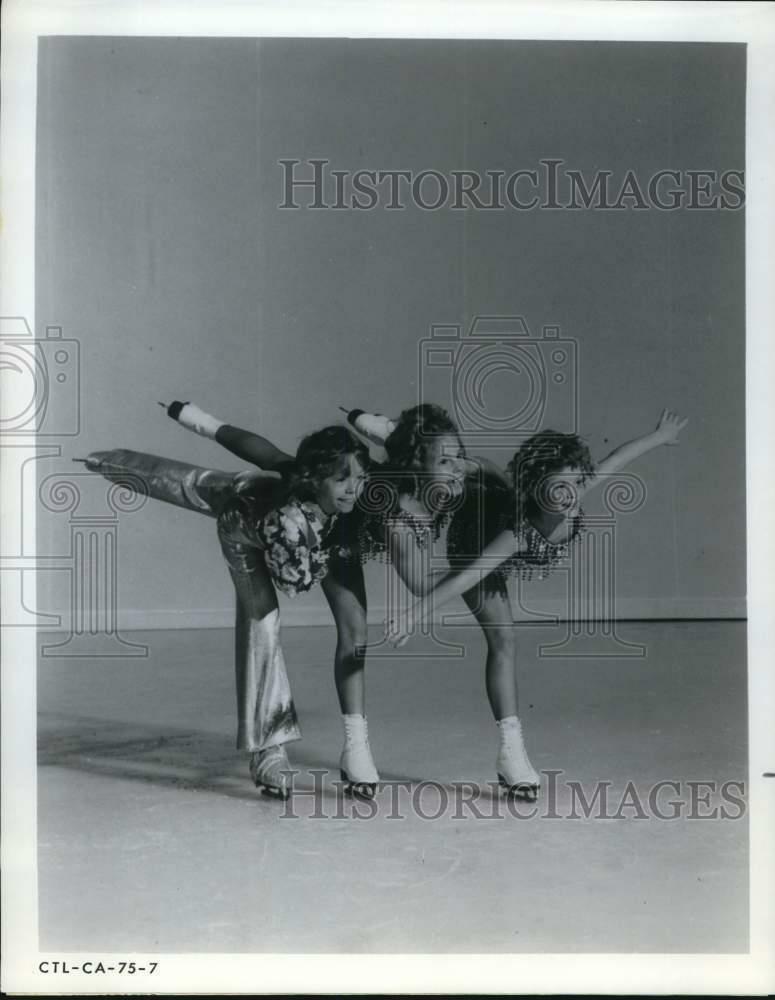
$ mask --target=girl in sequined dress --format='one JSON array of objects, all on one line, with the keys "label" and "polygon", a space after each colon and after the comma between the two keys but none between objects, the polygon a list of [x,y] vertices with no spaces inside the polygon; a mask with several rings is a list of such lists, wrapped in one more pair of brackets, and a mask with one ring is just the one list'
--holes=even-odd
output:
[{"label": "girl in sequined dress", "polygon": [[[594,467],[587,446],[575,435],[546,430],[529,439],[514,456],[506,473],[489,461],[468,459],[456,426],[442,408],[427,404],[404,411],[396,421],[352,410],[348,418],[361,433],[385,447],[389,465],[371,476],[365,503],[384,479],[382,493],[389,498],[381,511],[369,517],[362,541],[363,552],[390,557],[399,576],[419,601],[387,623],[387,634],[397,647],[438,608],[454,597],[461,595],[484,632],[487,645],[485,677],[487,695],[500,733],[496,768],[499,781],[509,792],[530,799],[536,798],[541,781],[525,750],[518,705],[513,621],[506,582],[511,574],[529,578],[535,572],[543,575],[564,556],[583,529],[582,495],[647,451],[662,444],[674,444],[686,421],[665,410],[655,432],[623,445]],[[434,569],[427,554],[445,526],[449,571]]]}]

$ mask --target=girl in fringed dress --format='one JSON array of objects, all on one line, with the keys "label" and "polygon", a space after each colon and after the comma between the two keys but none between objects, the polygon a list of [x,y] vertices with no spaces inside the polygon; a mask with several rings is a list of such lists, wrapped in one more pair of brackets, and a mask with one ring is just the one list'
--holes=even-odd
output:
[{"label": "girl in fringed dress", "polygon": [[[524,442],[505,472],[487,460],[467,458],[458,429],[445,411],[431,403],[405,410],[396,421],[354,409],[347,418],[362,435],[386,448],[388,462],[378,473],[372,472],[363,498],[374,495],[382,485],[381,510],[367,515],[361,530],[361,550],[366,554],[386,555],[409,590],[421,599],[387,624],[387,636],[400,647],[419,624],[453,597],[461,595],[483,630],[487,645],[485,672],[486,692],[500,733],[496,769],[500,784],[512,794],[531,799],[536,798],[541,781],[525,750],[519,710],[515,665],[515,632],[506,582],[510,575],[544,575],[564,557],[585,526],[581,497],[643,454],[659,446],[676,444],[686,420],[665,409],[654,432],[620,446],[595,466],[586,445],[577,435],[544,430]],[[445,525],[449,573],[431,569],[428,551]]]}]

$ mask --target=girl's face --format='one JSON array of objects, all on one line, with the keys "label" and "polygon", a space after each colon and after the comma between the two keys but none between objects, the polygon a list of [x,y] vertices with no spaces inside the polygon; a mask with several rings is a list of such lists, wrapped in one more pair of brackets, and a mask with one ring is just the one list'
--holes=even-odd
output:
[{"label": "girl's face", "polygon": [[453,434],[447,434],[435,439],[426,453],[425,466],[424,470],[428,477],[438,482],[442,482],[450,491],[453,496],[458,496],[463,491],[465,474],[465,457],[463,447],[457,436]]},{"label": "girl's face", "polygon": [[547,475],[540,484],[538,500],[541,507],[552,513],[569,513],[577,507],[580,497],[580,490],[584,481],[584,470],[570,466],[566,466]]},{"label": "girl's face", "polygon": [[317,502],[325,514],[346,513],[352,511],[365,478],[365,470],[356,455],[350,454],[342,456],[334,471],[319,483],[317,493]]}]

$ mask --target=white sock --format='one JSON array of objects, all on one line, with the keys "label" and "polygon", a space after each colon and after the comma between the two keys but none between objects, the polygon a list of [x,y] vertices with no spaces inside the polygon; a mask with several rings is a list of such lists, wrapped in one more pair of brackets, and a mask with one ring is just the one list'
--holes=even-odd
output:
[{"label": "white sock", "polygon": [[215,439],[216,433],[220,427],[224,426],[224,422],[207,413],[194,404],[186,402],[180,411],[176,419],[183,426],[204,437]]}]

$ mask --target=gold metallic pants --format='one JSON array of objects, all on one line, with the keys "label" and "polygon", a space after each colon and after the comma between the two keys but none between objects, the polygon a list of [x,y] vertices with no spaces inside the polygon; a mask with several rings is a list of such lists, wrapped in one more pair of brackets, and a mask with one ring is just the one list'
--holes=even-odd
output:
[{"label": "gold metallic pants", "polygon": [[250,473],[233,473],[203,468],[153,455],[122,449],[91,453],[85,461],[88,469],[154,498],[219,519],[218,528],[219,539],[236,591],[235,661],[238,722],[237,749],[253,751],[301,738],[280,641],[280,617],[275,590],[260,547],[251,543],[239,526],[239,518],[219,517],[227,502],[237,494],[248,492],[264,501],[259,506],[269,506],[278,489],[277,480],[265,479],[265,489],[261,489],[260,477]]}]

